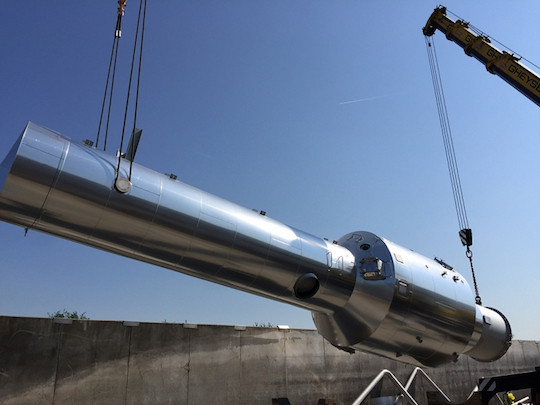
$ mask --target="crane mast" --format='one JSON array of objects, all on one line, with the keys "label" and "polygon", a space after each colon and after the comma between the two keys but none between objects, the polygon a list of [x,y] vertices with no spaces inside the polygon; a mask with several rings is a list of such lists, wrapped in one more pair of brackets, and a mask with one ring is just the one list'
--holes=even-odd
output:
[{"label": "crane mast", "polygon": [[423,30],[424,36],[432,36],[438,28],[445,35],[447,39],[454,42],[460,46],[468,56],[473,57],[485,65],[487,71],[500,77],[540,107],[540,76],[518,61],[520,58],[509,52],[500,50],[493,46],[489,38],[482,34],[476,35],[469,27],[469,23],[459,20],[453,21],[446,13],[446,7],[441,6],[436,8],[429,18]]}]

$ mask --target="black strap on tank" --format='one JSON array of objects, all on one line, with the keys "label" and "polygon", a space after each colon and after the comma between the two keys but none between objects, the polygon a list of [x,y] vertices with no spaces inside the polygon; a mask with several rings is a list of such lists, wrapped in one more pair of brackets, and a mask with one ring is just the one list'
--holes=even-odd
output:
[{"label": "black strap on tank", "polygon": [[[103,119],[107,98],[107,94],[109,94],[109,98],[106,124],[105,129],[105,137],[103,150],[106,150],[108,133],[109,126],[114,86],[119,45],[119,41],[121,36],[121,28],[122,18],[124,14],[124,9],[127,0],[119,0],[118,2],[117,19],[111,53],[110,60],[102,106],[96,141],[96,149],[98,146]],[[111,82],[110,93],[109,92],[109,81]]]},{"label": "black strap on tank", "polygon": [[[137,53],[138,50],[138,68],[133,125],[133,134],[137,131],[136,126],[140,85],[143,49],[147,0],[141,0],[140,3],[132,57],[128,88],[125,109],[120,145],[118,152],[118,163],[115,175],[115,183],[118,178],[121,160],[124,155],[122,151],[124,143],[125,132],[129,109],[129,104]],[[108,100],[107,117],[105,127],[104,145],[103,150],[106,150],[109,128],[113,96],[119,45],[121,34],[122,17],[124,16],[125,8],[127,0],[118,0],[117,18],[113,43],[110,60],[102,106],[96,141],[96,149],[99,145],[100,134],[102,126],[105,110]],[[131,180],[133,164],[133,158],[135,154],[135,150],[130,151],[130,167],[128,180]],[[139,30],[142,24],[139,49],[138,47]]]},{"label": "black strap on tank", "polygon": [[[127,121],[133,74],[137,52],[137,48],[139,36],[139,28],[141,25],[141,14],[142,18],[141,37],[139,50],[138,67],[134,113],[133,130],[133,134],[136,129],[136,125],[139,95],[141,72],[145,25],[146,13],[146,0],[141,0],[140,3],[135,38],[133,50],[131,66],[125,110],[120,147],[118,157],[118,164],[116,172],[116,180],[118,177],[120,166],[124,141],[125,131]],[[132,169],[134,160],[132,157],[130,164],[129,180],[131,180]]]}]

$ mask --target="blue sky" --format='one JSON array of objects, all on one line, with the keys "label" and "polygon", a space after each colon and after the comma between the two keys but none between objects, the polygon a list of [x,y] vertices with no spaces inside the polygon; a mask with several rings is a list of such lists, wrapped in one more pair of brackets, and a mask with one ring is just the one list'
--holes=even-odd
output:
[{"label": "blue sky", "polygon": [[[424,1],[273,1],[149,1],[137,126],[144,130],[136,162],[157,171],[177,174],[179,180],[247,207],[266,211],[268,216],[317,236],[335,239],[352,231],[367,230],[424,255],[442,257],[472,283],[468,261],[457,235],[458,227],[421,27],[438,4]],[[540,116],[538,107],[438,33],[435,39],[469,222],[474,234],[474,263],[483,304],[501,310],[512,323],[515,339],[540,340],[538,279],[540,235]],[[313,328],[309,312],[32,231],[24,238],[24,229],[0,222],[0,315],[41,316],[60,310],[84,312],[92,319],[183,322],[206,324],[285,324],[300,328]],[[3,1],[0,7],[0,157],[5,156],[28,121],[33,121],[79,141],[96,137],[116,17],[116,1],[69,2]],[[535,1],[479,1],[446,1],[447,8],[536,64],[540,63],[537,27],[540,4]],[[109,152],[118,149],[138,2],[128,1],[123,24]]]}]

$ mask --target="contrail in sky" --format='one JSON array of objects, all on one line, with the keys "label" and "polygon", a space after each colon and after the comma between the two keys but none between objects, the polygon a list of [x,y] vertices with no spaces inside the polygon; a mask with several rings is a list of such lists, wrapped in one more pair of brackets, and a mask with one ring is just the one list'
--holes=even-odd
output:
[{"label": "contrail in sky", "polygon": [[386,96],[378,96],[374,97],[366,98],[355,100],[343,102],[340,102],[339,105],[342,105],[354,103],[371,100],[382,98],[388,97]]}]

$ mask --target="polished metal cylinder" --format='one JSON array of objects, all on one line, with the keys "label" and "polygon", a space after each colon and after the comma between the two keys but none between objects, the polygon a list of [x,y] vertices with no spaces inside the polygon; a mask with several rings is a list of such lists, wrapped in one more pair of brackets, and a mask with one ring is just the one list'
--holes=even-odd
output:
[{"label": "polished metal cylinder", "polygon": [[332,314],[314,313],[314,320],[318,330],[325,338],[338,347],[349,347],[382,355],[413,364],[436,366],[453,361],[462,353],[481,361],[491,361],[500,358],[510,346],[511,332],[509,323],[501,313],[477,305],[470,287],[465,279],[450,267],[416,253],[369,232],[354,232],[339,239],[338,244],[347,248],[355,255],[358,275],[354,292],[347,304],[338,312]]},{"label": "polished metal cylinder", "polygon": [[4,179],[0,199],[0,219],[9,222],[191,275],[308,309],[330,313],[346,304],[354,286],[354,257],[347,249],[283,224],[258,212],[245,208],[138,165],[133,164],[131,180],[127,179],[130,162],[121,158],[121,170],[116,177],[118,158],[81,143],[77,143],[30,122],[2,164],[0,179]]},{"label": "polished metal cylinder", "polygon": [[331,343],[346,350],[359,349],[419,365],[437,366],[456,359],[458,355],[465,352],[482,361],[490,361],[504,355],[510,343],[510,326],[501,313],[476,305],[468,284],[458,273],[422,256],[368,232],[351,233],[332,243],[281,223],[260,212],[255,212],[180,182],[174,178],[134,164],[129,178],[130,161],[108,154],[84,143],[77,143],[41,126],[29,123],[0,167],[0,219],[29,229],[33,229],[293,305],[312,311],[317,330]]}]

